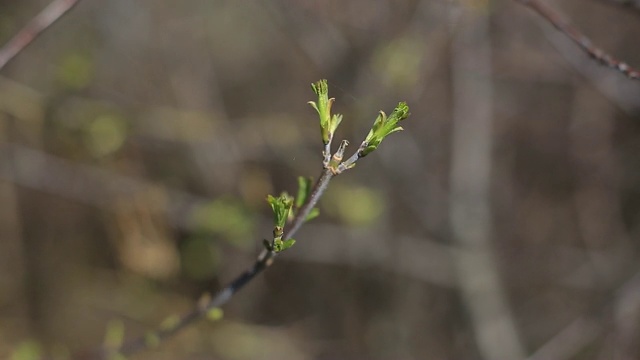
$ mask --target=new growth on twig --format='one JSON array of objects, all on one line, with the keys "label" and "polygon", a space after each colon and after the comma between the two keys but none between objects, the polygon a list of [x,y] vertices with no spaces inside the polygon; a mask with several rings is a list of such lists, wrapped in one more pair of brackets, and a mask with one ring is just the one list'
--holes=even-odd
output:
[{"label": "new growth on twig", "polygon": [[394,132],[403,130],[404,129],[396,124],[405,119],[410,115],[408,105],[404,102],[400,102],[389,117],[381,110],[379,114],[367,136],[353,156],[343,163],[342,161],[348,142],[343,140],[335,154],[331,155],[331,144],[335,132],[343,117],[341,114],[337,114],[331,115],[331,106],[335,99],[328,97],[328,86],[326,80],[321,80],[311,85],[318,98],[317,102],[312,101],[307,102],[319,113],[322,138],[325,148],[323,152],[324,159],[323,164],[324,168],[331,170],[337,175],[348,169],[353,167],[358,159],[367,155],[376,149],[385,137]]},{"label": "new growth on twig", "polygon": [[314,183],[312,178],[298,177],[298,190],[295,198],[284,192],[277,197],[269,194],[266,199],[273,212],[273,239],[263,241],[264,249],[250,268],[241,274],[213,297],[205,296],[193,310],[181,316],[170,316],[159,328],[140,337],[127,342],[109,340],[108,345],[101,349],[95,357],[101,359],[119,359],[145,349],[157,347],[166,339],[198,320],[205,318],[216,320],[222,318],[222,311],[219,307],[229,301],[233,295],[273,263],[278,254],[292,247],[296,242],[292,237],[305,222],[319,215],[316,205],[326,190],[332,178],[355,166],[358,160],[376,150],[382,141],[390,134],[402,130],[398,123],[409,116],[409,109],[406,103],[400,102],[389,117],[381,110],[369,133],[354,154],[345,161],[343,159],[348,142],[344,139],[332,155],[331,144],[343,116],[339,114],[331,114],[331,106],[335,99],[329,98],[327,80],[321,80],[311,85],[312,89],[318,97],[317,101],[309,102],[319,115],[323,153],[323,169],[318,180]]},{"label": "new growth on twig", "polygon": [[[307,102],[317,111],[320,122],[321,138],[324,146],[323,153],[323,173],[313,187],[311,187],[312,179],[300,177],[298,180],[299,188],[296,199],[283,192],[278,198],[270,195],[266,198],[274,213],[274,220],[273,241],[264,241],[265,249],[270,253],[278,253],[292,247],[296,241],[290,238],[304,222],[316,217],[319,213],[318,209],[314,207],[326,188],[332,177],[340,174],[346,170],[353,168],[358,160],[372,152],[379,146],[383,139],[392,133],[404,129],[397,124],[409,116],[409,108],[405,102],[400,102],[389,117],[381,110],[365,139],[353,155],[343,162],[348,141],[342,140],[336,152],[332,154],[331,145],[337,129],[343,118],[342,114],[331,114],[331,108],[335,98],[329,98],[327,80],[323,79],[310,85],[318,100]],[[286,220],[290,222],[290,230],[286,233],[284,229]]]}]

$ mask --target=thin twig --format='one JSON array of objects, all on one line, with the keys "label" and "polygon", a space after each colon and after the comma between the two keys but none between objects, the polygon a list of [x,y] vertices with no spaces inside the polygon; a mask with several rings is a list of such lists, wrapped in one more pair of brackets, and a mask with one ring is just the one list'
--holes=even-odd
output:
[{"label": "thin twig", "polygon": [[[163,341],[195,322],[205,317],[209,311],[223,305],[237,292],[273,263],[277,253],[264,249],[252,266],[215,295],[209,302],[196,307],[168,326],[161,327],[155,331],[125,343],[116,349],[102,349],[95,357],[101,359],[108,359],[115,354],[128,356],[145,349],[159,345]],[[300,228],[327,188],[330,181],[335,175],[330,169],[324,169],[321,176],[315,183],[309,196],[287,228],[283,237],[286,240],[292,238]]]},{"label": "thin twig", "polygon": [[326,144],[324,144],[323,157],[323,165],[326,169],[329,165],[329,163],[331,159],[331,145],[333,136],[331,136]]},{"label": "thin twig", "polygon": [[635,80],[640,80],[640,71],[613,57],[601,49],[595,46],[590,39],[564,19],[553,8],[538,0],[515,0],[528,7],[550,22],[554,27],[567,36],[578,45],[581,49],[598,62],[603,65],[617,70],[629,78]]},{"label": "thin twig", "polygon": [[316,182],[306,202],[301,207],[289,226],[285,230],[283,238],[286,240],[292,238],[297,232],[326,190],[331,179],[335,176],[332,171],[325,168],[322,173],[321,177]]},{"label": "thin twig", "polygon": [[354,165],[360,158],[364,157],[363,152],[367,145],[366,141],[362,142],[360,146],[357,150],[352,156],[342,163],[339,166],[337,171],[340,173],[354,166]]},{"label": "thin twig", "polygon": [[80,1],[78,0],[56,0],[51,3],[36,16],[21,30],[0,49],[0,70],[12,59],[23,50],[38,36],[66,13]]}]

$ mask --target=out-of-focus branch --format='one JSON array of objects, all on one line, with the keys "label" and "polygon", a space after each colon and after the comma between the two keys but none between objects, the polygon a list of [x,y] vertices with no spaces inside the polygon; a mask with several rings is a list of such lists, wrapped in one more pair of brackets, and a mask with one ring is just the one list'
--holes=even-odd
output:
[{"label": "out-of-focus branch", "polygon": [[535,360],[552,359],[563,360],[570,359],[592,342],[601,334],[602,329],[597,319],[586,315],[576,319],[566,326],[555,335],[532,354],[527,360]]},{"label": "out-of-focus branch", "polygon": [[584,55],[580,48],[571,46],[569,39],[561,33],[543,23],[539,24],[544,35],[550,43],[573,69],[579,74],[604,96],[617,106],[621,110],[627,114],[634,114],[640,107],[639,98],[640,100],[640,82],[628,81],[626,77],[611,76],[611,71],[607,68],[599,65]]},{"label": "out-of-focus branch", "polygon": [[[606,291],[603,295],[603,301],[593,306],[584,314],[574,320],[557,334],[536,350],[526,360],[557,359],[561,360],[573,358],[588,345],[593,343],[603,333],[611,335],[614,340],[614,352],[628,351],[629,340],[628,335],[637,335],[637,325],[630,319],[635,319],[640,311],[640,272],[636,268],[620,285]],[[617,357],[607,353],[606,358],[624,359],[637,358],[633,356],[629,357]],[[611,316],[612,309],[614,314],[613,325],[604,321]]]},{"label": "out-of-focus branch", "polygon": [[54,0],[36,16],[21,30],[0,49],[0,70],[12,59],[32,42],[38,36],[66,13],[80,1],[78,0]]},{"label": "out-of-focus branch", "polygon": [[480,357],[487,360],[524,359],[525,351],[507,297],[507,291],[498,271],[492,239],[493,224],[490,200],[493,136],[493,88],[491,61],[492,55],[491,36],[488,18],[479,10],[470,6],[457,8],[458,14],[451,23],[454,34],[451,47],[452,115],[452,138],[449,209],[452,239],[457,247],[453,254],[454,265],[460,288],[460,295],[468,313]]},{"label": "out-of-focus branch", "polygon": [[600,2],[615,6],[621,6],[623,7],[632,9],[636,11],[640,11],[640,0],[597,0]]},{"label": "out-of-focus branch", "polygon": [[[146,181],[122,175],[97,167],[79,164],[30,148],[15,144],[5,143],[0,143],[0,181],[10,181],[20,186],[66,198],[88,205],[107,208],[113,206],[113,200],[118,198],[129,197],[152,190],[155,185]],[[178,228],[188,229],[190,225],[187,215],[191,209],[207,202],[209,199],[178,190],[163,188],[163,192],[167,195],[169,206],[154,209],[162,212],[166,211],[170,224]]]},{"label": "out-of-focus branch", "polygon": [[624,62],[613,57],[601,49],[595,46],[589,38],[563,18],[555,9],[538,0],[515,0],[523,5],[528,7],[544,18],[556,28],[567,36],[578,45],[581,49],[598,62],[603,65],[615,69],[631,79],[640,80],[640,70],[633,68]]}]

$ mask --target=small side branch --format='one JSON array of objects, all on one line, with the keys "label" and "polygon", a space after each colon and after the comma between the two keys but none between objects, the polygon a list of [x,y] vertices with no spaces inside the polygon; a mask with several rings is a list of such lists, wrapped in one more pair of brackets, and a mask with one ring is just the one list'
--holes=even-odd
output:
[{"label": "small side branch", "polygon": [[[123,344],[118,349],[106,349],[91,357],[101,359],[110,359],[116,354],[124,356],[128,356],[146,349],[158,346],[165,340],[192,324],[206,317],[209,312],[225,304],[241,289],[272,264],[278,253],[266,249],[261,252],[252,266],[221,290],[209,301],[196,307],[189,312],[176,319],[165,324],[158,329]],[[327,188],[331,179],[335,176],[330,170],[324,169],[322,175],[315,183],[307,200],[302,206],[288,226],[283,239],[291,239],[302,225]]]},{"label": "small side branch", "polygon": [[54,0],[34,18],[21,30],[0,49],[0,70],[19,53],[23,50],[38,36],[66,13],[80,1],[78,0]]},{"label": "small side branch", "polygon": [[539,0],[515,0],[523,5],[528,7],[537,13],[545,19],[561,32],[567,36],[579,46],[586,53],[601,64],[616,70],[620,72],[629,78],[635,80],[640,80],[640,71],[613,57],[601,49],[595,46],[590,39],[567,21],[554,9]]},{"label": "small side branch", "polygon": [[210,311],[223,305],[239,290],[253,279],[271,264],[275,253],[264,251],[250,269],[247,270],[239,276],[207,303],[196,307],[188,313],[185,314],[174,322],[170,322],[161,327],[157,330],[123,344],[119,349],[113,350],[104,350],[96,356],[99,359],[112,359],[115,353],[124,356],[128,356],[148,348],[156,347],[166,339],[172,336],[193,323],[205,317]]},{"label": "small side branch", "polygon": [[329,170],[324,168],[322,174],[315,184],[311,191],[310,196],[297,213],[295,217],[285,230],[284,239],[291,239],[304,223],[311,212],[328,187],[330,181],[335,175]]}]

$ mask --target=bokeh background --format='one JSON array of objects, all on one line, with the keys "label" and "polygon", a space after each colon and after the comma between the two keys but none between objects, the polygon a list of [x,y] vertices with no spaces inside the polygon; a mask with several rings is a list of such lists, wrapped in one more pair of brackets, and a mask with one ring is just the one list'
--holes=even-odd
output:
[{"label": "bokeh background", "polygon": [[[380,109],[390,112],[400,99],[408,102],[412,113],[403,132],[395,134],[354,169],[335,179],[320,204],[321,215],[298,232],[296,246],[280,256],[274,266],[236,295],[224,309],[224,319],[198,323],[156,349],[139,353],[135,359],[640,359],[640,272],[638,248],[640,209],[640,84],[594,63],[541,18],[515,1],[379,0],[277,0],[83,1],[0,71],[0,358],[31,359],[41,352],[60,359],[113,342],[123,328],[125,339],[146,333],[168,317],[189,310],[203,294],[215,292],[253,263],[263,238],[270,237],[271,215],[264,196],[295,189],[297,176],[318,176],[321,169],[321,146],[316,115],[306,102],[314,99],[308,84],[327,77],[337,112],[346,115],[337,136],[358,146]],[[640,67],[640,12],[596,0],[548,0],[604,49]],[[0,1],[0,43],[4,43],[47,4],[46,0]]]}]

